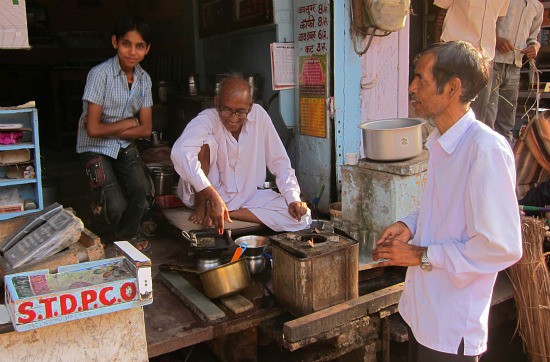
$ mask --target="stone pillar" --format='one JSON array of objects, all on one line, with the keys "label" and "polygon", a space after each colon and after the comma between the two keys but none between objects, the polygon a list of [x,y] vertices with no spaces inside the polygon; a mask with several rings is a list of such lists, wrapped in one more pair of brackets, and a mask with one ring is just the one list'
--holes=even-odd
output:
[{"label": "stone pillar", "polygon": [[358,223],[360,227],[378,235],[389,225],[419,207],[421,198],[427,175],[427,169],[428,151],[424,150],[419,156],[408,160],[393,162],[380,162],[363,159],[356,165],[342,165],[342,219],[348,219],[353,223]]}]

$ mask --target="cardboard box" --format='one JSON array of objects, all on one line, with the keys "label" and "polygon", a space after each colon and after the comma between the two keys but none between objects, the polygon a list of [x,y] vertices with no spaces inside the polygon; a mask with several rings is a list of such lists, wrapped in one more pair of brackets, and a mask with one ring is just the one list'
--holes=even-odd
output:
[{"label": "cardboard box", "polygon": [[7,275],[5,279],[5,294],[6,304],[14,329],[20,332],[77,319],[151,304],[153,300],[151,272],[151,261],[125,240],[114,243],[122,256],[102,260],[59,267],[57,273],[51,273],[46,269]]},{"label": "cardboard box", "polygon": [[0,48],[13,49],[18,49],[22,48],[26,49],[30,49],[28,38],[26,7],[25,0],[0,0]]}]

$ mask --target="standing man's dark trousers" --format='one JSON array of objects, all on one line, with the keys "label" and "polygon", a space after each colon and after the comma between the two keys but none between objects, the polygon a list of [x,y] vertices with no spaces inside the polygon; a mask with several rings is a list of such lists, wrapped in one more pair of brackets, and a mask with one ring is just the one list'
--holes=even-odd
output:
[{"label": "standing man's dark trousers", "polygon": [[491,60],[491,72],[489,75],[489,79],[487,84],[478,94],[474,101],[471,102],[471,108],[474,112],[476,119],[488,125],[489,127],[494,128],[494,124],[489,124],[486,119],[487,115],[487,110],[492,89],[492,66],[493,62]]},{"label": "standing man's dark trousers", "polygon": [[453,354],[436,351],[428,348],[418,343],[415,338],[410,327],[407,327],[409,339],[408,344],[408,358],[409,362],[475,362],[479,361],[479,356],[464,356],[464,340],[462,340],[457,352],[457,354]]}]

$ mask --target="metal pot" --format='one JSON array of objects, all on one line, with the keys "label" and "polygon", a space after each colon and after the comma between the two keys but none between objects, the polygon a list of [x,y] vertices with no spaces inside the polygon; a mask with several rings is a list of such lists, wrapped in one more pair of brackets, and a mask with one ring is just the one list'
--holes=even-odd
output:
[{"label": "metal pot", "polygon": [[417,156],[422,152],[422,126],[425,122],[424,120],[412,118],[395,118],[393,119],[384,119],[361,124],[359,127],[362,131],[363,146],[365,157],[373,160],[382,161],[395,161],[407,159]]},{"label": "metal pot", "polygon": [[239,260],[199,273],[199,274],[206,296],[212,299],[228,296],[237,293],[245,288],[250,284],[251,280],[245,258]]},{"label": "metal pot", "polygon": [[154,102],[156,105],[157,103],[166,104],[168,101],[168,97],[176,92],[177,88],[174,82],[168,81],[158,81],[153,84],[152,90]]},{"label": "metal pot", "polygon": [[146,164],[147,169],[154,185],[155,195],[165,195],[173,193],[173,182],[174,170],[173,166],[157,163]]},{"label": "metal pot", "polygon": [[220,73],[222,74],[215,74],[210,76],[211,84],[211,89],[212,95],[216,96],[219,90],[219,87],[223,79],[227,78],[227,74],[226,74]]},{"label": "metal pot", "polygon": [[248,82],[252,87],[253,88],[251,96],[252,96],[253,100],[258,100],[262,99],[263,92],[264,78],[262,74],[246,73],[244,75],[243,73],[243,78],[248,81]]},{"label": "metal pot", "polygon": [[250,274],[258,274],[262,272],[265,268],[265,260],[263,255],[265,248],[269,243],[269,238],[263,236],[250,235],[246,236],[240,237],[235,240],[235,244],[240,247],[242,243],[246,243],[248,248],[244,251],[244,255]]},{"label": "metal pot", "polygon": [[175,265],[161,265],[160,268],[164,270],[181,271],[197,274],[200,279],[206,296],[211,299],[219,298],[235,294],[244,289],[251,283],[251,278],[246,263],[245,259],[240,259],[236,261],[229,263],[204,271],[199,272],[195,270],[189,269]]}]

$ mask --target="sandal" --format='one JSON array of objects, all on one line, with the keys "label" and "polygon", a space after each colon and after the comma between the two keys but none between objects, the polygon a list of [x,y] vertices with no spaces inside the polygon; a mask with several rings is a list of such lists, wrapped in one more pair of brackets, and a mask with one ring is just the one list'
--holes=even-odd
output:
[{"label": "sandal", "polygon": [[138,236],[138,237],[131,238],[131,239],[127,241],[130,242],[137,250],[141,252],[145,252],[151,249],[151,245],[147,239],[143,237]]}]

